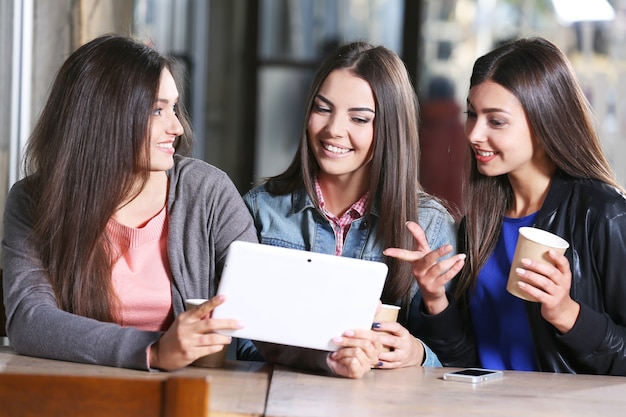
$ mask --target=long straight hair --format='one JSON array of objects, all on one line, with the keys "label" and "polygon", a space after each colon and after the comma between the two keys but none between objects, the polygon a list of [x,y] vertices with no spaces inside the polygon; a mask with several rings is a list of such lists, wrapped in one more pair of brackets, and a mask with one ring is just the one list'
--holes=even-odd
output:
[{"label": "long straight hair", "polygon": [[[419,181],[418,101],[404,64],[395,53],[381,46],[373,46],[364,42],[354,42],[341,46],[322,63],[315,75],[309,91],[305,109],[304,125],[301,132],[297,153],[286,171],[269,179],[268,188],[273,194],[288,194],[304,186],[310,198],[319,209],[319,203],[314,186],[314,180],[319,168],[308,142],[307,133],[307,124],[313,105],[314,99],[324,81],[333,70],[347,69],[370,85],[374,98],[376,110],[374,125],[374,147],[371,174],[369,181],[370,205],[367,216],[371,216],[371,208],[375,205],[379,209],[376,236],[387,247],[413,248],[413,240],[405,226],[407,220],[417,221],[418,209],[418,193],[422,191]],[[382,296],[384,302],[394,303],[400,300],[406,304],[413,280],[408,263],[386,258],[389,269],[388,277]]]},{"label": "long straight hair", "polygon": [[[157,96],[161,74],[164,68],[175,70],[173,62],[146,45],[126,37],[114,35],[104,35],[85,44],[70,55],[58,72],[46,104],[30,138],[26,150],[24,164],[27,184],[32,194],[32,209],[34,237],[60,308],[69,312],[103,321],[114,321],[116,317],[116,298],[112,289],[112,253],[105,231],[107,223],[119,206],[130,197],[138,182],[145,183],[149,174],[149,133],[152,110]],[[189,147],[190,136],[184,135],[177,141],[177,147]],[[190,132],[183,110],[180,116],[185,132]]]},{"label": "long straight hair", "polygon": [[[621,189],[602,150],[599,138],[595,130],[593,112],[576,79],[570,64],[562,52],[552,43],[542,38],[529,38],[518,40],[500,47],[481,57],[475,62],[470,80],[470,89],[488,80],[496,83],[505,88],[515,96],[522,105],[532,136],[559,170],[573,177],[595,179]],[[495,247],[498,238],[505,213],[513,205],[513,191],[507,175],[488,177],[479,172],[474,154],[470,152],[471,170],[465,197],[467,211],[465,224],[466,230],[466,241],[460,243],[467,249],[467,261],[461,273],[455,296],[460,297],[469,288],[474,286],[478,274]]]}]

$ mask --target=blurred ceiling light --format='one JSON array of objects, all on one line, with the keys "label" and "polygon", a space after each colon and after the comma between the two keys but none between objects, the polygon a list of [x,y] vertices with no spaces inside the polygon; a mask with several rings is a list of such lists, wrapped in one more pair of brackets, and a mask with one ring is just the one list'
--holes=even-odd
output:
[{"label": "blurred ceiling light", "polygon": [[575,22],[588,21],[606,21],[615,19],[615,12],[612,6],[605,0],[552,0],[556,15],[560,23],[567,25]]}]

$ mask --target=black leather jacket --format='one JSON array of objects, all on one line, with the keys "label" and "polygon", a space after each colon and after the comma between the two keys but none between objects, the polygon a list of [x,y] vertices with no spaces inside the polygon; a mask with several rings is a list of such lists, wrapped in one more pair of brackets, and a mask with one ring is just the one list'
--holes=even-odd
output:
[{"label": "black leather jacket", "polygon": [[[572,272],[571,297],[581,305],[580,313],[573,328],[566,334],[562,334],[542,318],[539,303],[525,302],[540,371],[617,375],[626,375],[626,197],[612,187],[597,181],[571,178],[562,173],[557,173],[535,223],[536,227],[550,231],[562,237],[571,244],[566,253]],[[450,306],[436,317],[423,314],[425,326],[423,340],[436,352],[444,366],[480,366],[465,297],[457,301],[449,294]],[[462,226],[459,232],[459,242],[464,242]],[[463,253],[464,249],[460,244],[459,251]]]}]

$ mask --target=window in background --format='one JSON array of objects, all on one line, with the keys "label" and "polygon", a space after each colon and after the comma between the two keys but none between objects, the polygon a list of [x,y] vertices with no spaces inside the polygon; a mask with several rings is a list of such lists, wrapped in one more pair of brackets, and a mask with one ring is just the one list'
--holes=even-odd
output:
[{"label": "window in background", "polygon": [[427,0],[423,2],[422,61],[420,84],[420,99],[426,98],[427,87],[433,78],[444,77],[450,81],[458,104],[464,109],[469,78],[474,60],[501,43],[517,37],[543,36],[558,45],[570,59],[581,84],[597,115],[599,129],[606,152],[622,184],[626,184],[626,140],[626,41],[626,0]]},{"label": "window in background", "polygon": [[[15,43],[21,42],[21,37],[15,39],[15,32],[21,33],[21,5],[7,1],[1,1],[0,6],[0,50],[0,97],[5,105],[3,110],[0,114],[0,241],[3,237],[3,225],[1,221],[3,217],[5,201],[9,188],[18,176],[18,160],[17,149],[23,135],[19,136],[20,119],[18,118],[20,105],[19,89],[20,83],[14,78],[14,74],[18,73],[21,60],[15,58]],[[3,251],[0,247],[0,259]],[[14,9],[20,6],[20,10]],[[14,20],[18,21],[14,25]]]},{"label": "window in background", "polygon": [[327,54],[340,43],[356,40],[362,40],[381,45],[400,53],[403,27],[404,0],[262,0],[260,4],[259,19],[257,126],[256,139],[255,180],[280,173],[285,169],[295,153],[303,120],[306,95],[315,70]]}]

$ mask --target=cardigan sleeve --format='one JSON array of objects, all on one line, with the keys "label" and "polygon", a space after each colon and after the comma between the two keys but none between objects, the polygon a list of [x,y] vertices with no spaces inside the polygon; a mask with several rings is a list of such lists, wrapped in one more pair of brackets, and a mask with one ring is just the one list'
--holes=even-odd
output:
[{"label": "cardigan sleeve", "polygon": [[3,263],[3,278],[4,302],[7,315],[7,332],[12,347],[20,354],[76,362],[140,369],[148,369],[146,349],[160,337],[160,332],[141,331],[134,328],[127,328],[111,323],[106,323],[72,314],[57,308],[56,299],[45,269],[31,238],[32,232],[32,219],[29,213],[29,197],[22,181],[13,186],[7,198],[4,216]]}]

